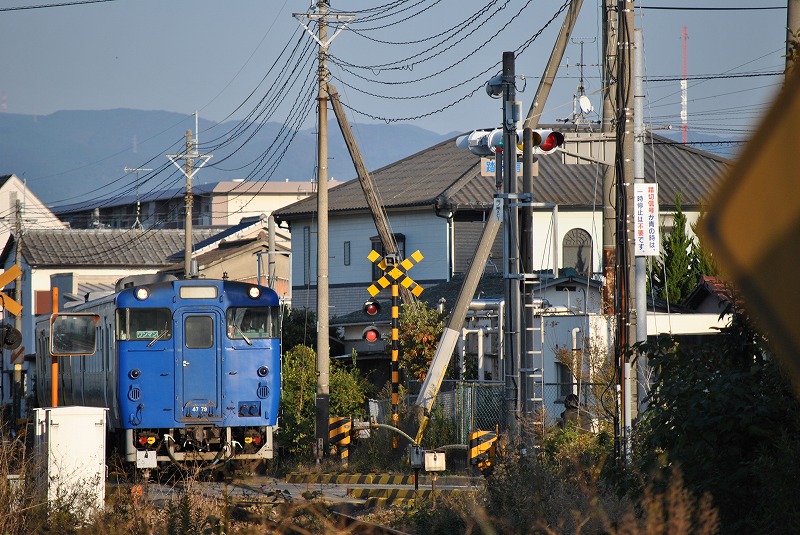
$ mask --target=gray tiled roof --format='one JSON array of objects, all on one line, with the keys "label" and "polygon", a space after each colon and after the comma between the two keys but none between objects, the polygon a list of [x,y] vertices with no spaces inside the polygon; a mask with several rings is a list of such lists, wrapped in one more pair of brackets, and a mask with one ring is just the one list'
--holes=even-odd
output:
[{"label": "gray tiled roof", "polygon": [[[494,177],[480,177],[479,157],[456,147],[455,137],[371,173],[384,206],[390,208],[425,206],[437,206],[443,209],[464,210],[475,209],[484,210],[491,206],[494,189]],[[677,143],[654,133],[645,150],[645,180],[652,183],[654,171],[659,187],[660,205],[672,207],[677,191],[682,193],[682,205],[686,208],[697,208],[717,185],[720,173],[728,163],[724,158]],[[536,202],[558,203],[562,207],[601,207],[602,173],[595,165],[565,165],[557,154],[539,157],[539,175],[536,179],[534,193]],[[329,190],[329,212],[367,210],[367,205],[358,180],[352,180]],[[276,211],[276,218],[283,220],[289,220],[316,212],[316,197],[310,197]]]},{"label": "gray tiled roof", "polygon": [[[36,267],[53,266],[165,266],[170,264],[169,257],[184,251],[185,234],[183,230],[160,230],[154,231],[107,229],[100,230],[52,230],[42,231],[32,230],[25,233],[22,242],[22,252],[28,264]],[[218,233],[219,229],[193,229],[193,240],[195,244]],[[3,253],[5,257],[10,251],[10,241]]]}]

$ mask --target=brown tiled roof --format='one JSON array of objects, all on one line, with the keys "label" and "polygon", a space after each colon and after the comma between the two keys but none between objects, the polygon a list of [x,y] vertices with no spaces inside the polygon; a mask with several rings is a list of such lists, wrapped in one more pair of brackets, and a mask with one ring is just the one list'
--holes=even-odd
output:
[{"label": "brown tiled roof", "polygon": [[[491,206],[494,189],[494,177],[480,177],[480,158],[465,150],[457,148],[453,138],[371,173],[383,205],[388,208],[427,206],[457,211],[473,209],[484,210]],[[683,145],[653,134],[645,150],[645,181],[650,182],[656,180],[659,184],[660,205],[668,207],[673,206],[676,193],[681,192],[683,208],[697,209],[718,183],[720,171],[727,165],[727,159]],[[602,186],[602,172],[596,165],[565,165],[557,154],[539,157],[539,175],[535,180],[534,197],[537,202],[557,203],[563,208],[601,206]],[[358,180],[352,180],[329,190],[329,212],[367,210],[367,205]],[[316,212],[316,197],[312,196],[276,211],[276,218],[287,221]]]},{"label": "brown tiled roof", "polygon": [[[22,252],[27,263],[33,267],[60,266],[165,266],[170,264],[170,257],[184,251],[185,235],[183,230],[140,230],[104,229],[102,230],[52,230],[42,231],[32,230],[25,233],[22,242]],[[218,233],[219,229],[193,229],[193,240],[195,244]],[[5,256],[10,253],[11,239],[3,254]]]}]

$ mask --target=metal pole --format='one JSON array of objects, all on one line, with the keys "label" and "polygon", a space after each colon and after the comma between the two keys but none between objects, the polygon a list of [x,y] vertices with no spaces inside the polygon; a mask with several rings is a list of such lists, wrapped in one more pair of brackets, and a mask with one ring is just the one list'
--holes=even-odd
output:
[{"label": "metal pole", "polygon": [[[646,132],[644,127],[643,114],[644,98],[642,76],[643,78],[643,46],[641,30],[636,29],[634,35],[635,39],[634,58],[634,161],[634,183],[639,184],[644,183],[645,174],[644,163],[644,144]],[[636,342],[644,342],[647,338],[647,306],[646,283],[646,256],[635,256],[635,263],[636,335]],[[649,366],[646,354],[638,354],[636,373],[638,387],[637,391],[639,411],[645,408],[644,400],[649,390]]]},{"label": "metal pole", "polygon": [[[271,213],[268,218],[268,257],[267,280],[267,285],[274,290],[277,282],[276,265],[276,228],[274,216]],[[259,280],[260,278],[260,269],[259,271]]]},{"label": "metal pole", "polygon": [[[512,199],[507,196],[504,205],[504,268],[506,312],[506,320],[505,355],[509,362],[513,362],[512,370],[506,374],[507,412],[515,415],[509,421],[512,434],[517,434],[518,430],[517,420],[522,409],[521,340],[519,267],[518,208],[510,206]],[[513,52],[504,52],[502,72],[503,96],[503,149],[502,156],[503,166],[504,188],[507,195],[512,196],[518,192],[517,181],[517,156],[516,152],[517,140],[516,129],[519,118],[519,104],[516,100],[515,81],[515,58]],[[513,399],[509,394],[514,393]]]},{"label": "metal pole", "polygon": [[329,371],[330,367],[329,342],[329,281],[328,206],[328,152],[327,111],[328,98],[327,91],[327,26],[325,16],[328,10],[329,4],[327,0],[319,0],[317,4],[320,46],[318,56],[318,151],[317,236],[317,376],[315,411],[317,454],[317,460],[327,451],[328,441],[327,427],[329,416]]}]

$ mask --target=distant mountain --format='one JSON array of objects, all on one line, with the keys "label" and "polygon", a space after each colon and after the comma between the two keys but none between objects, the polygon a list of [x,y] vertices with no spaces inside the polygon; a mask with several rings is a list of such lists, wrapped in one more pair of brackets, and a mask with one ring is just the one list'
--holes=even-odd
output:
[{"label": "distant mountain", "polygon": [[[15,174],[25,181],[33,193],[48,205],[77,202],[88,197],[112,197],[134,180],[134,171],[127,178],[123,169],[167,169],[149,182],[144,182],[145,171],[140,171],[142,192],[181,186],[183,179],[166,155],[185,152],[185,134],[189,129],[197,136],[194,117],[171,112],[115,109],[99,111],[63,111],[44,116],[0,114],[0,174]],[[218,124],[201,118],[199,122],[200,153],[213,155],[206,166],[197,172],[195,184],[237,179],[284,181],[310,180],[316,176],[316,137],[315,128],[294,132],[281,133],[281,124],[266,123],[257,128],[243,129],[237,120]],[[353,124],[352,127],[368,169],[374,170],[420,151],[455,135],[442,135],[411,125],[396,124],[382,125]],[[347,181],[357,176],[336,122],[332,120],[329,127],[329,177]],[[264,152],[273,155],[265,160]]]}]

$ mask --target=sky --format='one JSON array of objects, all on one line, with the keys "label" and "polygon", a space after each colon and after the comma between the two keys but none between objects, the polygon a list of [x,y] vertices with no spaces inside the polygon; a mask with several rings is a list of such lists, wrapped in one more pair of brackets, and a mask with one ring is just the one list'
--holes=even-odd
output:
[{"label": "sky", "polygon": [[[0,7],[0,93],[5,113],[45,115],[61,110],[89,110],[123,108],[172,111],[216,121],[254,117],[311,127],[314,123],[313,64],[316,45],[292,14],[308,12],[309,0],[113,0],[88,3],[52,0],[1,0]],[[338,88],[353,123],[376,122],[408,123],[440,133],[500,126],[502,103],[483,92],[485,81],[498,72],[503,51],[517,50],[518,97],[526,113],[563,20],[563,13],[548,23],[562,7],[562,0],[429,0],[332,0],[331,7],[338,12],[355,12],[355,18],[330,44],[332,83]],[[786,0],[653,0],[637,2],[636,24],[644,37],[645,87],[645,122],[655,128],[678,128],[681,107],[682,29],[687,29],[688,112],[689,130],[727,137],[750,130],[764,113],[783,77],[769,74],[784,69]],[[585,91],[597,111],[601,109],[599,72],[601,0],[586,0],[545,109],[541,123],[570,118],[582,71]],[[754,7],[779,7],[783,9],[742,10]]]}]

